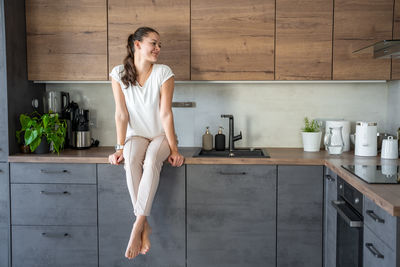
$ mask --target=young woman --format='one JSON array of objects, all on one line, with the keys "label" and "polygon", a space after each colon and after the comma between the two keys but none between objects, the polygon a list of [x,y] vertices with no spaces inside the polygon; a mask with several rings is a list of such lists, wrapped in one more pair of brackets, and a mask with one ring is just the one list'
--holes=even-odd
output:
[{"label": "young woman", "polygon": [[170,165],[179,167],[183,164],[184,158],[178,151],[171,108],[174,86],[174,75],[168,66],[155,63],[159,55],[161,47],[160,36],[156,30],[146,27],[141,27],[128,37],[127,48],[128,54],[121,65],[114,67],[110,74],[112,78],[112,86],[116,109],[115,115],[117,135],[116,152],[109,156],[109,163],[119,165],[125,158],[125,165],[127,184],[133,206],[133,211],[136,217],[125,254],[130,260],[140,254],[146,254],[150,247],[149,237],[151,229],[145,216],[149,216],[155,194],[158,186],[160,173],[163,163],[168,158]]}]

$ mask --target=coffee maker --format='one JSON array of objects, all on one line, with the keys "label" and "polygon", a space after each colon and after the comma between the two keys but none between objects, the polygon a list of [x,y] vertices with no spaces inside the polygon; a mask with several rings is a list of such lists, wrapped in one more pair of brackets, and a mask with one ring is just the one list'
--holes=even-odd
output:
[{"label": "coffee maker", "polygon": [[81,149],[90,148],[91,146],[91,135],[89,127],[90,116],[89,115],[89,110],[83,109],[77,108],[79,109],[74,109],[73,113],[72,126],[72,147],[77,149]]}]

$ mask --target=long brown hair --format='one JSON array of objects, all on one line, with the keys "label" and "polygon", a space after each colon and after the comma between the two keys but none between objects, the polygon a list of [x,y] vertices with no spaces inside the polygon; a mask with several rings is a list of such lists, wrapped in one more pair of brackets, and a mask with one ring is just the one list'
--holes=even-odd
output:
[{"label": "long brown hair", "polygon": [[124,73],[122,77],[121,78],[122,83],[127,87],[130,85],[134,85],[136,82],[137,75],[136,70],[134,63],[134,43],[137,39],[137,41],[142,41],[143,37],[146,37],[149,33],[153,32],[159,35],[157,31],[152,28],[148,27],[139,27],[134,33],[129,35],[127,42],[127,55],[123,61],[124,69]]}]

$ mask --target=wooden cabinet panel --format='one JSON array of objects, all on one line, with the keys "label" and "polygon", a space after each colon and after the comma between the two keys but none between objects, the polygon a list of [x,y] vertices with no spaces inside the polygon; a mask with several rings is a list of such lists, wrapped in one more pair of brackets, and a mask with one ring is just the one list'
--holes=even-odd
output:
[{"label": "wooden cabinet panel", "polygon": [[276,46],[275,51],[276,55],[275,68],[275,80],[331,80],[332,54],[332,34],[333,12],[333,0],[317,0],[319,1],[307,0],[294,1],[286,0],[278,0],[276,3]]},{"label": "wooden cabinet panel", "polygon": [[232,0],[221,0],[217,1],[209,0],[191,0],[191,80],[274,80],[274,25],[275,1],[271,0],[254,0],[248,1]]},{"label": "wooden cabinet panel", "polygon": [[379,41],[392,38],[393,0],[356,0],[352,1],[344,0],[335,0],[334,15],[334,32],[333,55],[333,80],[357,80],[390,79],[390,72],[391,64],[390,59],[375,59],[368,53],[353,54],[352,52],[356,50]]},{"label": "wooden cabinet panel", "polygon": [[138,0],[130,1],[108,0],[108,14],[109,36],[108,42],[109,46],[109,69],[111,70],[114,66],[122,64],[123,60],[127,53],[126,47],[128,36],[141,26],[146,26],[154,28],[159,32],[161,37],[162,47],[158,63],[165,64],[171,67],[177,80],[190,80],[190,0],[160,0],[154,1]]},{"label": "wooden cabinet panel", "polygon": [[[394,1],[395,3],[394,9],[393,28],[393,39],[400,39],[400,1]],[[400,78],[400,58],[396,58],[398,59],[392,59],[392,72],[391,79],[394,80],[399,80]]]},{"label": "wooden cabinet panel", "polygon": [[47,0],[26,0],[26,7],[27,54],[28,70],[28,80],[107,80],[108,75],[107,70],[107,17],[106,0],[80,0],[76,1],[62,0],[57,1]]}]

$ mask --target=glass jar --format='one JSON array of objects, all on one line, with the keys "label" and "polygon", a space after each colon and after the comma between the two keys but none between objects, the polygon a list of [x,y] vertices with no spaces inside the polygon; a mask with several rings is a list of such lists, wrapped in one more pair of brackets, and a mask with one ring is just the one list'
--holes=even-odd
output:
[{"label": "glass jar", "polygon": [[342,126],[338,127],[329,127],[329,132],[325,134],[324,142],[325,146],[326,146],[329,153],[329,154],[338,155],[342,153],[343,152],[344,144],[342,134]]}]

